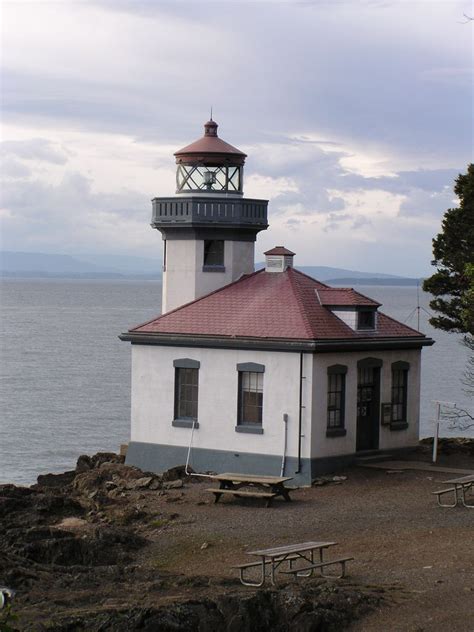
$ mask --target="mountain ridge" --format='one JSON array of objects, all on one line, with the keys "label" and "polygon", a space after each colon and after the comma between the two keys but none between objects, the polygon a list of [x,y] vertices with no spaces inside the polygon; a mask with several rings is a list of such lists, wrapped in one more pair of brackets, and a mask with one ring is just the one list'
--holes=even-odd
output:
[{"label": "mountain ridge", "polygon": [[[161,269],[162,263],[160,259],[156,259],[126,255],[73,255],[10,251],[0,251],[0,276],[7,278],[39,278],[126,279],[161,279],[162,273]],[[345,283],[350,284],[358,283],[395,285],[401,283],[413,285],[419,282],[418,278],[407,277],[375,272],[365,272],[327,266],[295,266],[301,271],[323,282],[329,282],[339,284]],[[260,269],[264,266],[264,262],[257,262],[255,268]]]}]

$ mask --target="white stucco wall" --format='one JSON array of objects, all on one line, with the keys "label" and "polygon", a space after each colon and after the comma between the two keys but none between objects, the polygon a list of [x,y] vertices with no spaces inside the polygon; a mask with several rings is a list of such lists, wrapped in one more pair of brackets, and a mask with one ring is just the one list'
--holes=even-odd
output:
[{"label": "white stucco wall", "polygon": [[[177,446],[188,446],[191,435],[191,429],[173,427],[175,370],[173,364],[174,359],[189,358],[200,362],[199,376],[198,427],[194,432],[193,447],[265,454],[281,455],[283,450],[284,430],[283,414],[288,413],[287,442],[287,456],[298,456],[300,361],[299,353],[187,348],[136,345],[132,345],[132,410],[131,441]],[[263,435],[236,432],[237,416],[238,375],[236,365],[243,362],[254,362],[265,365],[263,397]],[[310,458],[311,387],[312,365],[311,356],[307,356],[304,365],[303,415],[302,424],[302,457]]]},{"label": "white stucco wall", "polygon": [[162,313],[167,312],[182,304],[192,301],[195,297],[195,270],[196,254],[195,241],[191,240],[182,240],[175,239],[166,241],[166,268],[163,273],[162,290]]},{"label": "white stucco wall", "polygon": [[334,309],[330,311],[340,319],[346,324],[354,330],[358,329],[357,328],[357,310],[338,310]]},{"label": "white stucco wall", "polygon": [[[391,363],[402,360],[409,363],[407,405],[408,429],[394,431],[388,426],[380,425],[379,449],[384,450],[411,446],[417,444],[419,437],[419,412],[421,351],[417,350],[401,350],[399,351],[334,353],[328,354],[316,354],[313,358],[313,391],[311,447],[313,457],[333,456],[354,453],[356,449],[357,407],[357,362],[367,357],[380,358],[383,362],[380,373],[380,403],[391,402]],[[327,419],[327,368],[335,364],[347,365],[345,400],[345,426],[347,434],[341,437],[326,437]]]},{"label": "white stucco wall", "polygon": [[162,312],[164,313],[213,291],[237,279],[243,274],[254,272],[254,242],[232,241],[225,240],[224,251],[224,260],[225,272],[203,271],[204,240],[168,239],[166,243],[166,269],[163,274],[163,287]]}]

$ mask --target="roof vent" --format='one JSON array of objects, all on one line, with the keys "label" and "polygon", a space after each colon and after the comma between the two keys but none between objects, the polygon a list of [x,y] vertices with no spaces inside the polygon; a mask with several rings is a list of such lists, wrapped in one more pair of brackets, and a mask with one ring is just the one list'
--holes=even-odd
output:
[{"label": "roof vent", "polygon": [[277,246],[272,249],[264,253],[266,258],[265,268],[266,272],[284,272],[288,268],[293,266],[293,258],[295,254],[283,246]]}]

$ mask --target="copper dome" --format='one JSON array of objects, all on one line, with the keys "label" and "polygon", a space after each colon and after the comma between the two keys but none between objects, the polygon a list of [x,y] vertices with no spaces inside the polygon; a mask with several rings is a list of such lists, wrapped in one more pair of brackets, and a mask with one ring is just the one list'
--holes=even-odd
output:
[{"label": "copper dome", "polygon": [[243,165],[247,156],[246,154],[218,137],[217,132],[218,124],[212,119],[204,124],[204,136],[174,153],[177,163],[191,164],[196,163],[217,165],[222,164]]}]

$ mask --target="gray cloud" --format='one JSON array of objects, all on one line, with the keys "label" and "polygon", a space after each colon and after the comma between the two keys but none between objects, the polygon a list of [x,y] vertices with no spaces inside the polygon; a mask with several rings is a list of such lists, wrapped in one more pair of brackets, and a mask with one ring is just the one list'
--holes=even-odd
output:
[{"label": "gray cloud", "polygon": [[34,139],[15,141],[4,141],[0,143],[0,152],[5,155],[13,155],[24,160],[37,160],[60,165],[64,165],[68,161],[68,157],[64,150],[55,146],[50,140],[43,138],[34,138]]},{"label": "gray cloud", "polygon": [[15,157],[5,155],[0,157],[0,170],[4,178],[11,178],[16,179],[21,178],[25,178],[29,177],[32,173],[31,169],[26,165],[15,158]]},{"label": "gray cloud", "polygon": [[66,174],[57,185],[47,184],[36,179],[10,181],[4,180],[2,184],[2,205],[10,214],[3,220],[2,231],[3,242],[11,249],[32,250],[40,246],[47,251],[72,252],[83,249],[92,251],[106,242],[110,251],[115,251],[114,242],[121,245],[127,236],[124,232],[124,226],[135,225],[138,232],[143,232],[145,241],[149,230],[149,201],[146,195],[135,191],[119,190],[116,194],[102,193],[95,193],[92,188],[92,181],[80,173],[72,172]]},{"label": "gray cloud", "polygon": [[[457,68],[455,53],[440,46],[437,29],[442,19],[445,39],[466,39],[466,55],[470,44],[454,18],[454,11],[440,3],[430,8],[430,16],[423,15],[423,25],[432,20],[433,42],[422,45],[413,24],[420,15],[408,3],[380,10],[369,3],[316,3],[303,11],[295,11],[295,3],[255,3],[244,11],[239,3],[191,3],[108,2],[95,4],[107,15],[109,11],[122,15],[128,36],[143,37],[143,22],[127,21],[127,12],[149,22],[150,37],[130,52],[142,60],[142,72],[117,76],[113,53],[110,57],[111,74],[92,68],[89,81],[70,73],[35,73],[6,69],[4,84],[5,112],[14,119],[58,119],[78,123],[85,127],[131,134],[143,139],[187,141],[196,134],[196,125],[206,118],[209,107],[213,102],[217,119],[226,124],[229,138],[240,138],[245,143],[267,140],[276,132],[319,131],[330,138],[335,135],[365,142],[385,143],[399,150],[433,152],[467,161],[471,147],[466,128],[471,126],[471,84],[443,87],[421,78],[436,74],[441,67]],[[168,18],[176,31],[176,46],[171,50],[151,34],[153,24],[158,24]],[[215,41],[202,41],[190,56],[189,45],[197,26],[207,26]]]},{"label": "gray cloud", "polygon": [[[34,129],[38,139],[5,141],[4,205],[8,212],[3,238],[14,244],[49,244],[49,250],[62,246],[140,250],[149,231],[149,196],[138,190],[101,191],[101,179],[84,162],[72,161],[69,148],[48,139],[47,129],[54,129],[55,139],[70,130],[93,139],[96,132],[112,134],[144,146],[161,145],[182,146],[199,136],[212,103],[222,138],[250,151],[245,173],[290,180],[298,191],[286,191],[272,198],[270,216],[285,224],[301,240],[308,225],[323,226],[333,234],[371,225],[371,218],[346,209],[346,193],[381,191],[376,205],[383,211],[383,194],[393,206],[393,195],[404,195],[397,226],[421,263],[420,244],[429,243],[437,220],[452,203],[452,181],[470,159],[472,89],[465,80],[470,41],[467,30],[456,23],[457,2],[431,4],[429,12],[415,4],[383,1],[286,3],[180,2],[168,3],[116,0],[72,4],[71,14],[82,18],[81,26],[70,34],[71,43],[51,36],[49,23],[33,24],[34,43],[23,37],[10,46],[3,71],[3,120],[8,126]],[[363,177],[343,166],[353,159],[348,146],[386,157],[386,172],[396,172],[396,177]],[[363,252],[368,264],[378,255],[385,261],[389,236],[381,233]],[[105,32],[96,38],[85,28],[90,10]],[[28,22],[31,6],[14,7]],[[409,222],[417,217],[427,221],[415,231]],[[56,168],[54,178],[44,175],[46,165]],[[150,164],[167,168],[160,157]],[[140,164],[131,162],[130,169],[140,169]],[[392,167],[391,162],[411,168]]]}]

